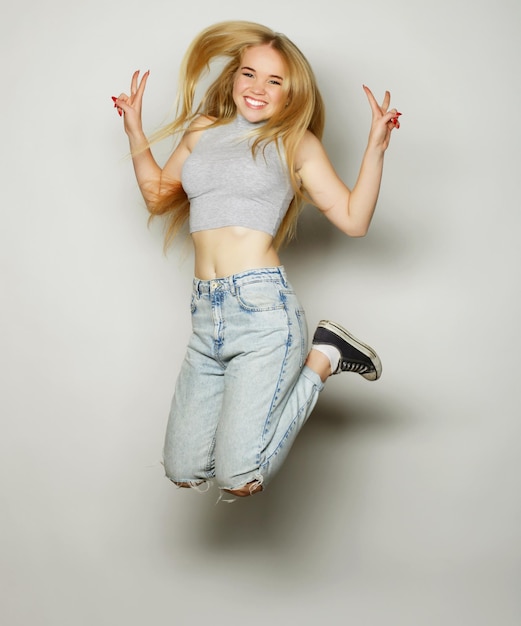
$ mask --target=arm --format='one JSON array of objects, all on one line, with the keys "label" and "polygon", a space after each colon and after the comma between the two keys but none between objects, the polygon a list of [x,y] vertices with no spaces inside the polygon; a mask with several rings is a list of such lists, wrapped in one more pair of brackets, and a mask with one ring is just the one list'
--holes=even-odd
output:
[{"label": "arm", "polygon": [[335,226],[348,235],[356,237],[365,235],[368,231],[378,198],[383,169],[384,154],[389,144],[391,131],[399,125],[398,119],[399,113],[394,109],[388,111],[390,100],[390,93],[386,92],[382,106],[379,106],[370,90],[364,86],[372,111],[372,122],[367,146],[363,158],[358,178],[352,190],[347,187],[336,173],[320,141],[313,134],[308,132],[302,141],[297,154],[297,165],[302,184],[315,204]]},{"label": "arm", "polygon": [[132,77],[130,96],[122,94],[115,100],[115,104],[124,114],[124,128],[129,140],[134,169],[138,184],[148,209],[152,212],[154,204],[171,189],[172,184],[180,181],[182,164],[190,152],[185,134],[163,168],[157,164],[148,145],[148,141],[143,131],[141,117],[143,96],[149,74],[148,70],[138,83],[139,71],[135,71]]}]

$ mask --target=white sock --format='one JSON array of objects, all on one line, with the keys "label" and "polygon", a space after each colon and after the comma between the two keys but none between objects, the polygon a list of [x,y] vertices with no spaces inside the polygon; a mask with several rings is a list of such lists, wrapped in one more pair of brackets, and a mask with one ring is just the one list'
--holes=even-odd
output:
[{"label": "white sock", "polygon": [[340,352],[335,346],[327,344],[313,344],[312,348],[322,353],[329,359],[331,367],[331,373],[335,372],[338,366],[340,358]]}]

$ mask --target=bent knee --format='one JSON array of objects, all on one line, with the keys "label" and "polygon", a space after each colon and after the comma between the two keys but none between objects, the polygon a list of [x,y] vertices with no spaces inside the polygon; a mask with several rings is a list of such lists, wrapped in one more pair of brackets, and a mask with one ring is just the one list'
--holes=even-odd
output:
[{"label": "bent knee", "polygon": [[262,482],[258,481],[254,481],[249,483],[242,487],[237,489],[222,489],[225,491],[239,497],[247,497],[259,492],[263,490]]},{"label": "bent knee", "polygon": [[190,476],[190,473],[181,473],[176,471],[164,464],[165,470],[165,476],[175,485],[179,488],[196,488],[203,484],[207,482],[205,479],[197,478],[191,478],[187,479],[186,476]]},{"label": "bent knee", "polygon": [[165,476],[178,487],[191,487],[206,481],[202,471],[198,471],[196,467],[190,464],[185,464],[180,462],[175,458],[169,458],[163,457],[163,465]]}]

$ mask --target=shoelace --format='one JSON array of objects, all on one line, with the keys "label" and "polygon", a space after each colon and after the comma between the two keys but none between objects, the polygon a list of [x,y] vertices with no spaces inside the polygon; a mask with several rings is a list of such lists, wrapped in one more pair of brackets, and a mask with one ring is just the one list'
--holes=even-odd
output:
[{"label": "shoelace", "polygon": [[357,363],[346,361],[341,361],[341,371],[353,372],[361,374],[368,373],[366,372],[372,371],[370,367],[362,363]]}]

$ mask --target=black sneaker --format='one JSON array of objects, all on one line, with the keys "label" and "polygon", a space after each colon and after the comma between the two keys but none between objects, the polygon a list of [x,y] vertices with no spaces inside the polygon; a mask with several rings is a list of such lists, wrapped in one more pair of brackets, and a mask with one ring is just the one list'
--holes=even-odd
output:
[{"label": "black sneaker", "polygon": [[355,338],[345,329],[333,322],[325,320],[321,320],[318,325],[313,338],[313,344],[326,344],[334,346],[338,349],[341,355],[337,369],[331,374],[337,374],[344,371],[357,373],[369,380],[376,380],[380,377],[382,370],[382,366],[379,358],[373,349]]}]

